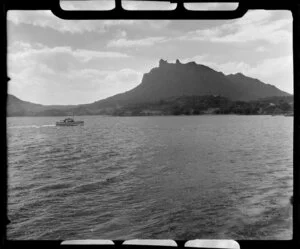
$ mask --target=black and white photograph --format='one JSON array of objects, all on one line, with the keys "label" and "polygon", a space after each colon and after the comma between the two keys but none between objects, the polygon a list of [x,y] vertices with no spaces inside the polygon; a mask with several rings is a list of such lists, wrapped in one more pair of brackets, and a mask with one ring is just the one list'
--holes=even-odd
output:
[{"label": "black and white photograph", "polygon": [[[204,239],[261,240],[291,240],[293,235],[293,144],[294,100],[293,65],[293,17],[291,11],[252,9],[240,18],[203,20],[65,20],[56,16],[49,10],[8,10],[7,15],[7,69],[9,78],[7,95],[7,216],[9,220],[7,231],[7,240],[64,240],[87,239],[119,240],[138,239],[168,239],[181,240]],[[114,9],[114,0],[92,1],[61,1],[61,8],[69,10],[85,7],[91,9]],[[122,0],[123,9],[175,9],[177,3],[140,2]],[[217,10],[236,8],[236,3],[188,3],[185,8]]]}]

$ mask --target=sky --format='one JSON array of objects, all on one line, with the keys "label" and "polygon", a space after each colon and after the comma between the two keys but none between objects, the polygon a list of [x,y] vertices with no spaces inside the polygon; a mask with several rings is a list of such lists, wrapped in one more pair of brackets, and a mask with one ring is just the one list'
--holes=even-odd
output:
[{"label": "sky", "polygon": [[[149,72],[153,67],[157,67],[160,58],[174,63],[177,58],[184,63],[191,61],[209,66],[215,70],[228,74],[240,72],[250,77],[256,78],[266,83],[274,85],[282,90],[293,94],[292,24],[292,14],[288,11],[279,11],[253,10],[247,12],[242,18],[230,20],[63,20],[57,17],[50,11],[9,11],[7,15],[8,45],[8,75],[11,79],[8,84],[8,92],[23,100],[46,105],[57,104],[81,104],[90,103],[131,89],[140,84],[144,73]],[[72,10],[84,6],[88,9],[112,9],[111,1],[93,1],[88,4],[79,1],[73,2],[65,1],[60,5],[65,9]],[[158,8],[173,9],[174,5],[160,5],[156,3],[147,3],[146,7],[138,3],[128,1],[125,9]],[[214,10],[229,9],[224,3],[201,3],[197,8]]]}]

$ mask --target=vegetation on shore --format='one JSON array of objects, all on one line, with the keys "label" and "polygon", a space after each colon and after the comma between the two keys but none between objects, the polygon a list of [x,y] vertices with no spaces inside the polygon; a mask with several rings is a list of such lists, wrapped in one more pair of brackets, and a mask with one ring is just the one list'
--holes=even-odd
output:
[{"label": "vegetation on shore", "polygon": [[174,97],[149,103],[135,104],[125,106],[116,108],[104,109],[101,114],[120,116],[136,116],[159,115],[192,115],[215,114],[229,114],[252,115],[264,115],[285,114],[293,112],[293,96],[283,97],[272,97],[249,102],[243,101],[232,101],[225,97],[213,95],[209,95],[207,96],[188,96]]},{"label": "vegetation on shore", "polygon": [[184,96],[172,97],[150,102],[130,104],[123,104],[115,103],[115,105],[101,108],[92,108],[87,105],[85,106],[68,106],[47,108],[44,106],[21,101],[19,101],[22,108],[16,108],[14,112],[12,108],[7,114],[7,116],[66,116],[72,114],[79,116],[80,115],[99,115],[122,116],[139,116],[174,115],[193,115],[216,114],[229,114],[252,115],[273,115],[288,114],[293,112],[293,96],[270,97],[252,101],[234,101],[222,96],[216,95],[207,95],[205,96]]}]

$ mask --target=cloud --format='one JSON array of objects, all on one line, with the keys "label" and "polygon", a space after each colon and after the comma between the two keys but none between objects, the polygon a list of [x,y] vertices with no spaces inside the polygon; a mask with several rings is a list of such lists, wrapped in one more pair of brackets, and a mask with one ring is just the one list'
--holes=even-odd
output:
[{"label": "cloud", "polygon": [[138,29],[159,30],[164,28],[171,22],[168,20],[67,20],[61,19],[55,16],[52,12],[48,10],[30,11],[22,11],[10,10],[7,14],[7,20],[12,23],[16,25],[27,24],[42,28],[50,28],[57,31],[62,33],[81,34],[85,32],[95,32],[102,33],[107,32],[109,28],[114,27],[134,27],[134,29]]},{"label": "cloud", "polygon": [[105,32],[105,24],[96,20],[64,20],[59,18],[54,15],[51,11],[46,10],[44,11],[8,11],[7,17],[8,21],[9,21],[16,25],[27,24],[43,28],[50,28],[57,31],[64,33],[68,32],[69,33],[79,33],[95,31],[96,32]]},{"label": "cloud", "polygon": [[[115,6],[115,1],[113,0],[90,1],[80,0],[76,1],[62,0],[60,3],[62,9],[67,10],[110,10],[114,8]],[[140,2],[129,0],[122,0],[122,7],[127,10],[171,10],[175,9],[177,5],[176,3],[160,2]]]},{"label": "cloud", "polygon": [[243,43],[255,41],[265,41],[269,43],[276,44],[283,42],[290,42],[292,37],[291,31],[288,30],[291,28],[292,20],[291,18],[280,19],[276,20],[272,20],[272,12],[268,11],[260,10],[250,11],[242,18],[213,28],[207,29],[202,29],[194,31],[191,31],[186,34],[179,37],[178,40],[191,41],[203,41],[223,43]]},{"label": "cloud", "polygon": [[109,43],[108,41],[107,47],[125,47],[130,48],[128,47],[150,46],[154,45],[154,44],[168,41],[168,39],[164,37],[149,37],[147,38],[132,40],[124,38],[113,40],[112,39]]},{"label": "cloud", "polygon": [[22,99],[43,104],[72,104],[87,103],[101,99],[130,89],[140,83],[142,75],[140,72],[130,68],[125,68],[118,70],[102,70],[102,67],[95,68],[95,65],[101,65],[101,63],[107,63],[110,58],[112,62],[117,59],[128,58],[128,55],[116,52],[107,52],[79,49],[74,49],[70,47],[55,47],[51,48],[44,45],[36,43],[31,45],[24,42],[20,41],[14,43],[9,47],[8,58],[8,74],[11,79],[9,83],[9,92],[14,94]]},{"label": "cloud", "polygon": [[60,1],[60,5],[62,9],[67,10],[110,10],[114,8],[115,8],[115,1],[108,0],[94,1],[86,1],[82,0],[78,1],[62,0],[64,1]]},{"label": "cloud", "polygon": [[266,47],[262,46],[260,46],[256,48],[255,51],[259,52],[263,52],[267,51]]},{"label": "cloud", "polygon": [[109,81],[110,82],[124,82],[128,83],[133,82],[140,82],[142,78],[142,73],[136,71],[132,69],[125,68],[112,74],[113,73],[109,73],[105,79]]},{"label": "cloud", "polygon": [[120,59],[131,57],[125,53],[106,51],[101,51],[81,49],[74,49],[70,47],[66,46],[60,46],[51,48],[44,45],[38,43],[31,45],[29,43],[21,42],[14,42],[8,49],[8,70],[18,70],[18,68],[27,67],[32,64],[40,63],[45,65],[55,71],[63,71],[67,70],[71,68],[75,68],[83,64],[91,61],[113,59],[111,60]]},{"label": "cloud", "polygon": [[184,3],[185,8],[189,10],[234,10],[238,7],[238,3],[220,3],[214,2],[216,3]]},{"label": "cloud", "polygon": [[[91,60],[95,58],[115,58],[119,59],[121,58],[125,58],[130,57],[126,54],[117,52],[109,52],[103,51],[105,52],[99,51],[88,50],[80,49],[76,49],[78,50],[73,50],[73,52],[70,52],[76,57],[82,58],[84,62],[90,61]],[[70,48],[68,47],[67,47],[68,49]]]},{"label": "cloud", "polygon": [[176,3],[164,2],[140,2],[127,0],[123,0],[122,3],[122,7],[127,10],[174,10],[177,6],[177,4]]}]

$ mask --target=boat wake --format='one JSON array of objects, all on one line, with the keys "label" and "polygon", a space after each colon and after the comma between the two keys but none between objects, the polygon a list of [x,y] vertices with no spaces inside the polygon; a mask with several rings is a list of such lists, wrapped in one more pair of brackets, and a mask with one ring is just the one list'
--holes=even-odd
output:
[{"label": "boat wake", "polygon": [[9,129],[16,129],[31,128],[35,128],[50,127],[55,127],[55,126],[54,124],[51,124],[47,125],[31,125],[15,126],[8,126]]}]

